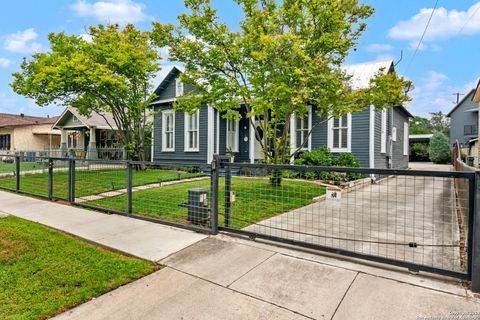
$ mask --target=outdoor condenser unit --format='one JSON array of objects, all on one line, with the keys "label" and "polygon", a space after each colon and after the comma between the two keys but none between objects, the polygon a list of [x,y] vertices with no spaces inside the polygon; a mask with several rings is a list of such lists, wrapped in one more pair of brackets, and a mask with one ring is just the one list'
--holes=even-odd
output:
[{"label": "outdoor condenser unit", "polygon": [[203,225],[208,223],[209,219],[209,211],[208,194],[208,190],[204,188],[194,188],[188,190],[188,203],[182,206],[188,207],[188,221],[195,224],[201,224]]}]

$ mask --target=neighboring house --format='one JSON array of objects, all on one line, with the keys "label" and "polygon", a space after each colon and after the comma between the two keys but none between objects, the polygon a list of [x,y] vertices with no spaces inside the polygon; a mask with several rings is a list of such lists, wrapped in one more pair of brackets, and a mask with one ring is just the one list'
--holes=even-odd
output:
[{"label": "neighboring house", "polygon": [[124,158],[124,151],[122,147],[118,147],[118,129],[110,113],[100,114],[93,112],[90,117],[83,116],[74,107],[67,107],[51,127],[58,130],[61,134],[60,148],[61,156],[72,156],[91,159],[120,159]]},{"label": "neighboring house", "polygon": [[57,117],[41,117],[29,116],[22,114],[17,115],[13,114],[0,113],[0,155],[11,154],[15,154],[15,152],[40,151],[58,147],[60,143],[60,131],[56,130],[52,130],[51,125],[56,121]]},{"label": "neighboring house", "polygon": [[[239,122],[224,119],[220,113],[210,106],[204,106],[192,114],[172,110],[172,105],[176,98],[193,89],[191,85],[184,85],[179,78],[181,71],[174,66],[155,91],[157,99],[151,104],[155,111],[152,154],[153,161],[211,163],[214,154],[225,155],[233,151],[235,162],[254,162],[262,160],[262,153],[250,121],[244,116]],[[407,168],[409,155],[408,126],[410,114],[405,108],[400,106],[385,111],[375,111],[373,106],[360,112],[346,115],[341,118],[324,121],[317,116],[313,105],[305,118],[291,118],[291,145],[293,151],[307,139],[305,151],[327,145],[334,154],[350,152],[357,158],[363,167],[380,168]],[[347,66],[346,71],[351,74],[354,89],[365,87],[373,76],[381,70],[390,72],[394,70],[393,60]],[[312,134],[308,137],[308,133],[313,126]],[[324,122],[316,126],[319,121]],[[245,109],[241,113],[246,114]]]},{"label": "neighboring house", "polygon": [[475,91],[476,90],[471,90],[446,116],[450,118],[450,145],[453,146],[458,139],[461,148],[468,148],[470,140],[478,137],[478,128],[479,110],[478,104],[472,101]]},{"label": "neighboring house", "polygon": [[[475,150],[470,155],[474,157],[474,162],[475,166],[479,167],[480,153],[480,149],[479,145],[480,137],[480,133],[478,133],[477,139],[470,144],[471,146],[471,150]],[[471,99],[473,102],[477,104],[477,111],[480,107],[480,80],[477,84],[476,88]],[[477,112],[478,118],[478,122],[476,123],[480,123],[480,112]]]}]

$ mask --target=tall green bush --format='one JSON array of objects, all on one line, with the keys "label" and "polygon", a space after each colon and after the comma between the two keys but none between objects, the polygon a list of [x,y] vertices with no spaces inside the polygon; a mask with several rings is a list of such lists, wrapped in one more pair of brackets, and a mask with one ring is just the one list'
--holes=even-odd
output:
[{"label": "tall green bush", "polygon": [[435,163],[449,163],[451,160],[451,152],[449,142],[449,138],[445,134],[440,132],[436,132],[432,137],[430,141],[429,152],[429,156],[431,161]]}]

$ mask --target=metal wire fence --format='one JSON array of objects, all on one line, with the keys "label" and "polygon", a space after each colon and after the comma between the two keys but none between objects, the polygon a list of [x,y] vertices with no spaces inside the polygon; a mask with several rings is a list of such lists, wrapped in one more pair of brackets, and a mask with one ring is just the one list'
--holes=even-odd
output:
[{"label": "metal wire fence", "polygon": [[414,270],[425,270],[463,277],[468,274],[469,244],[471,237],[468,227],[462,226],[461,212],[471,212],[473,198],[469,187],[474,182],[471,174],[455,172],[422,172],[366,169],[285,167],[226,163],[225,210],[220,212],[220,222],[223,229],[256,237],[313,247],[357,257],[404,266]]},{"label": "metal wire fence", "polygon": [[472,273],[472,244],[475,207],[478,195],[478,172],[445,172],[351,168],[228,163],[216,157],[212,165],[193,163],[164,163],[15,156],[2,158],[0,162],[0,188],[22,192],[52,199],[63,199],[73,204],[148,220],[216,233],[217,228],[225,231],[328,251],[365,259],[462,278],[469,278]]}]

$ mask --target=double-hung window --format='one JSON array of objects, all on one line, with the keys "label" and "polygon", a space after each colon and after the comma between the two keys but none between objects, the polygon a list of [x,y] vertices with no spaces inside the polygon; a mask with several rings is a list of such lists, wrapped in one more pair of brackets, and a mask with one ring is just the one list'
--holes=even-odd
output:
[{"label": "double-hung window", "polygon": [[333,118],[329,119],[328,124],[328,146],[332,152],[350,152],[351,148],[351,114],[341,116],[340,118]]},{"label": "double-hung window", "polygon": [[185,151],[192,152],[199,152],[199,111],[195,111],[197,112],[191,113],[185,112]]},{"label": "double-hung window", "polygon": [[308,143],[309,123],[309,119],[308,115],[303,117],[296,117],[295,122],[296,120],[295,127],[295,148],[297,149],[301,148],[303,150],[307,150],[308,148]]},{"label": "double-hung window", "polygon": [[232,152],[238,152],[239,136],[239,123],[236,121],[232,119],[233,120],[227,120],[227,151]]},{"label": "double-hung window", "polygon": [[173,110],[166,110],[162,112],[162,151],[175,151],[175,114]]}]

